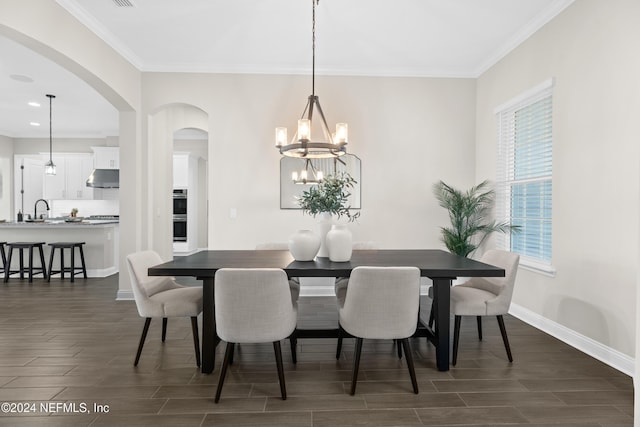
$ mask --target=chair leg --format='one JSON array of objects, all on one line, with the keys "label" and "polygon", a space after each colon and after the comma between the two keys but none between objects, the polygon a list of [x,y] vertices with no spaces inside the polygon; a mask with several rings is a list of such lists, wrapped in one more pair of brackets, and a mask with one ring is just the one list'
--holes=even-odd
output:
[{"label": "chair leg", "polygon": [[363,342],[363,338],[356,337],[356,345],[354,357],[354,362],[352,376],[352,382],[351,386],[350,395],[354,395],[355,393],[357,381],[361,353]]},{"label": "chair leg", "polygon": [[141,354],[146,338],[149,328],[151,322],[151,318],[146,318],[139,344],[136,356],[134,363],[134,366],[137,366],[140,358]]},{"label": "chair leg", "polygon": [[342,346],[343,342],[343,330],[341,326],[339,324],[338,334],[338,338],[336,352],[336,359],[339,360],[341,353]]},{"label": "chair leg", "polygon": [[395,339],[394,341],[397,346],[397,349],[398,359],[402,359],[402,349],[403,345],[401,344],[400,340]]},{"label": "chair leg", "polygon": [[197,366],[200,367],[201,365],[201,358],[199,340],[198,326],[197,317],[193,316],[191,319],[192,329],[193,335]]},{"label": "chair leg", "polygon": [[453,346],[452,365],[455,366],[457,362],[457,355],[459,340],[460,330],[461,320],[461,316],[455,316],[454,327],[454,339]]},{"label": "chair leg", "polygon": [[165,342],[166,337],[167,323],[168,319],[163,317],[162,322],[162,342]]},{"label": "chair leg", "polygon": [[292,358],[292,362],[297,365],[297,339],[295,336],[295,330],[290,339],[291,352]]},{"label": "chair leg", "polygon": [[513,362],[513,359],[512,354],[510,348],[509,342],[507,337],[506,330],[504,323],[503,316],[498,314],[497,318],[500,329],[505,347],[508,357],[509,362]]},{"label": "chair leg", "polygon": [[215,397],[214,402],[218,404],[220,397],[224,381],[229,363],[230,359],[232,356],[234,347],[234,343],[227,342],[223,364],[221,368],[220,375],[217,388]]},{"label": "chair leg", "polygon": [[482,341],[483,337],[482,330],[482,318],[481,316],[477,316],[477,322],[478,336],[480,341]]},{"label": "chair leg", "polygon": [[273,344],[276,361],[277,368],[282,400],[286,400],[286,390],[284,374],[282,355],[281,350],[280,341],[274,341]]},{"label": "chair leg", "polygon": [[234,361],[235,349],[235,344],[234,346],[231,350],[231,352],[229,358],[229,365],[233,365]]},{"label": "chair leg", "polygon": [[[413,358],[410,345],[408,338],[400,340],[404,349],[405,355],[410,376],[412,383],[413,391],[416,395],[419,393],[417,381],[414,367]],[[400,342],[397,343],[400,345]]]}]

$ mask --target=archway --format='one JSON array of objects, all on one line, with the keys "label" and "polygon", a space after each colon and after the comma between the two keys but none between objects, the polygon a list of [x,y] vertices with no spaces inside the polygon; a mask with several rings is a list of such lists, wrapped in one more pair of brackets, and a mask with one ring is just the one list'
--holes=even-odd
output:
[{"label": "archway", "polygon": [[148,119],[148,131],[150,144],[148,161],[149,167],[148,180],[149,184],[148,201],[147,205],[153,208],[153,212],[149,217],[154,219],[148,223],[148,246],[159,252],[163,258],[168,259],[173,258],[173,203],[174,175],[173,171],[174,167],[173,159],[175,133],[185,129],[196,129],[205,134],[209,134],[208,115],[204,110],[189,104],[176,103],[161,106],[155,109]]}]

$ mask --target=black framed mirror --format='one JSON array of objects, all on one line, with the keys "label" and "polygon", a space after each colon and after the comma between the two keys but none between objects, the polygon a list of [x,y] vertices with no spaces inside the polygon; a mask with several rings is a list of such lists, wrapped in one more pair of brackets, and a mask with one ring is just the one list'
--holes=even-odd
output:
[{"label": "black framed mirror", "polygon": [[318,180],[325,176],[334,174],[338,172],[345,172],[352,176],[356,182],[350,196],[350,205],[352,209],[361,209],[361,161],[357,156],[350,154],[346,154],[337,158],[314,159],[306,159],[287,157],[282,157],[280,161],[280,209],[300,209],[297,202],[297,198],[312,185],[316,184]]}]

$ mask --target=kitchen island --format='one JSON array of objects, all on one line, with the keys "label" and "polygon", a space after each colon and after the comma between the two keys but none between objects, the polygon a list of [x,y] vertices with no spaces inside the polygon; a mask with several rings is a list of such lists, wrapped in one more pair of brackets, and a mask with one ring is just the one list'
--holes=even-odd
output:
[{"label": "kitchen island", "polygon": [[[0,241],[7,242],[45,242],[45,260],[48,268],[50,249],[47,243],[62,242],[87,242],[84,246],[84,253],[87,272],[88,277],[106,277],[118,272],[119,226],[118,221],[86,220],[75,222],[66,222],[62,220],[49,220],[42,222],[8,222],[0,223]],[[15,252],[12,261],[12,268],[18,266],[18,259],[17,252]],[[54,271],[59,265],[59,254],[55,254]],[[65,262],[69,263],[68,251],[65,255]],[[39,261],[35,255],[34,265],[39,265]]]}]

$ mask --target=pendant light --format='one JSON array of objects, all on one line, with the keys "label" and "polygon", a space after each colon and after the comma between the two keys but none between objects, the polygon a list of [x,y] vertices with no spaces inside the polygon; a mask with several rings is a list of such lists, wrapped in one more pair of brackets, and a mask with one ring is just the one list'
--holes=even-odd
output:
[{"label": "pendant light", "polygon": [[49,161],[45,165],[45,175],[56,175],[56,167],[52,160],[52,99],[55,98],[55,95],[48,94],[46,95],[49,99],[50,109],[50,133],[49,137],[50,147],[50,156]]},{"label": "pendant light", "polygon": [[[307,158],[334,158],[345,154],[348,136],[348,127],[346,123],[337,123],[336,131],[333,135],[329,129],[318,98],[315,94],[315,36],[316,6],[319,0],[312,0],[312,93],[308,98],[306,106],[298,123],[297,131],[291,141],[287,143],[287,127],[277,127],[275,132],[276,146],[282,155],[290,157]],[[318,126],[314,130],[313,126],[314,120],[313,115],[316,110],[322,135],[312,133]]]}]

